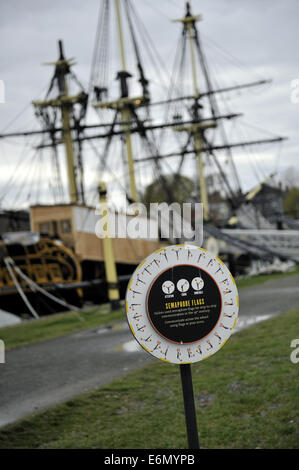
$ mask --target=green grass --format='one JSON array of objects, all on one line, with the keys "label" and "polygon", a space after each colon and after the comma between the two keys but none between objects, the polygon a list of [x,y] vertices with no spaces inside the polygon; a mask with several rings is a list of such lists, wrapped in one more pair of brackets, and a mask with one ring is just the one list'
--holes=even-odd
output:
[{"label": "green grass", "polygon": [[280,278],[288,277],[289,276],[299,274],[299,265],[296,265],[293,270],[283,273],[277,272],[279,273],[266,274],[262,274],[237,280],[236,281],[236,282],[238,289],[249,287],[256,285],[262,284],[275,279]]},{"label": "green grass", "polygon": [[[216,354],[205,361],[194,364],[192,370],[200,443],[202,448],[299,448],[299,399],[298,378],[299,366],[290,362],[290,344],[292,339],[299,338],[298,308],[290,312],[247,329],[233,335],[225,346]],[[0,431],[0,448],[107,448],[111,449],[134,448],[169,448],[176,449],[187,447],[179,368],[157,360],[152,364],[106,386],[7,427]]]},{"label": "green grass", "polygon": [[[0,328],[0,337],[5,343],[6,350],[20,346],[24,346],[33,343],[73,333],[77,331],[100,326],[119,320],[123,320],[125,317],[124,308],[111,312],[108,304],[104,305],[98,306],[83,310],[80,314],[73,312],[68,312],[44,317],[38,320],[30,320],[14,326]],[[237,280],[237,285],[239,289],[254,286],[277,278],[289,276],[295,274],[299,274],[299,265],[293,271],[286,273],[279,273],[267,275],[260,275]]]},{"label": "green grass", "polygon": [[73,333],[74,332],[108,324],[115,321],[125,319],[124,308],[114,311],[110,311],[109,304],[104,305],[98,306],[82,310],[80,313],[74,312],[68,312],[44,317],[40,319],[27,321],[21,323],[13,326],[5,327],[0,329],[0,338],[4,341],[6,350],[19,346],[24,346],[33,343]]}]

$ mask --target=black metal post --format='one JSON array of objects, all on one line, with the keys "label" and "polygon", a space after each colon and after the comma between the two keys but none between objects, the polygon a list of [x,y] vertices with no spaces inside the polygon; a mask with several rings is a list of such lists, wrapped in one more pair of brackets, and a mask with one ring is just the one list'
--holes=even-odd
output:
[{"label": "black metal post", "polygon": [[189,449],[199,449],[198,431],[197,428],[196,415],[194,398],[193,387],[192,381],[191,368],[190,364],[180,364],[180,370],[182,387],[184,404],[186,423],[187,434]]}]

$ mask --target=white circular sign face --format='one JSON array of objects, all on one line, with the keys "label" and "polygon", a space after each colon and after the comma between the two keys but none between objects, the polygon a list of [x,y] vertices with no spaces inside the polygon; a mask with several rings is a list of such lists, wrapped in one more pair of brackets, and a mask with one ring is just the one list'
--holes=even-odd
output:
[{"label": "white circular sign face", "polygon": [[128,322],[134,336],[141,346],[148,352],[159,359],[178,364],[197,362],[210,356],[219,350],[230,336],[237,320],[239,304],[237,289],[233,278],[225,264],[219,259],[200,247],[192,245],[173,245],[158,250],[146,258],[137,268],[132,276],[127,289],[126,300],[126,310]]}]

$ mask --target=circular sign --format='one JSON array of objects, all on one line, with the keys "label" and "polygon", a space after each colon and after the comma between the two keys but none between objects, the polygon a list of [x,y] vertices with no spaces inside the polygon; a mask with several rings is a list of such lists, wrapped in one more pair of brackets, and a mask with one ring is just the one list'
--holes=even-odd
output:
[{"label": "circular sign", "polygon": [[205,250],[199,247],[191,245],[176,245],[163,248],[153,253],[140,264],[133,274],[127,289],[126,302],[127,320],[136,339],[145,350],[161,360],[179,364],[196,362],[206,358],[218,351],[230,336],[237,320],[238,310],[238,294],[234,280],[225,264]]}]

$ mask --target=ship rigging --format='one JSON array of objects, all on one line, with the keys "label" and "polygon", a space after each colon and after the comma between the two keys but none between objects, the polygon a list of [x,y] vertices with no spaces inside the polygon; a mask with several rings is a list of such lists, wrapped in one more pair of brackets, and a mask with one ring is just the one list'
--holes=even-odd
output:
[{"label": "ship rigging", "polygon": [[[128,202],[154,202],[145,198],[145,187],[153,183],[160,188],[163,200],[169,203],[177,201],[178,188],[184,188],[190,202],[203,202],[205,239],[217,240],[217,250],[230,263],[236,257],[245,255],[247,264],[251,259],[279,259],[297,261],[298,254],[291,235],[284,231],[277,235],[275,219],[269,222],[252,205],[252,194],[243,191],[233,153],[233,149],[282,142],[286,137],[274,136],[269,138],[229,141],[226,123],[238,120],[240,113],[223,110],[217,98],[228,93],[266,84],[268,80],[263,79],[230,86],[215,86],[203,47],[198,27],[201,16],[192,13],[190,2],[186,2],[184,18],[174,20],[181,28],[172,71],[166,84],[164,66],[143,24],[142,18],[132,0],[103,0],[101,3],[89,83],[86,90],[72,69],[75,64],[74,58],[66,58],[62,39],[58,43],[58,60],[46,64],[55,68],[44,99],[32,101],[41,129],[0,134],[0,139],[35,136],[41,139],[34,149],[35,153],[31,163],[38,161],[37,156],[50,151],[52,181],[51,185],[52,201],[45,204],[37,203],[41,193],[35,193],[36,201],[30,206],[31,231],[60,239],[79,261],[76,278],[66,278],[62,273],[55,277],[35,274],[34,282],[47,288],[49,283],[71,285],[82,298],[82,286],[106,279],[106,288],[94,297],[98,301],[107,298],[107,291],[117,301],[118,280],[126,280],[138,262],[161,244],[159,240],[135,240],[113,239],[108,248],[94,235],[94,207],[100,195],[102,205],[106,204],[107,188],[103,184],[99,193],[98,183],[107,175],[120,186],[122,192]],[[148,52],[163,85],[164,95],[156,100],[152,98],[151,85],[143,59],[144,50]],[[120,65],[115,72],[117,87],[111,85],[110,62],[111,20],[116,26]],[[258,229],[265,228],[275,231],[273,238],[285,237],[290,245],[290,250],[277,250],[277,246],[269,246],[262,231],[257,231],[256,238],[249,241],[250,235],[245,233],[249,227]],[[210,206],[211,196],[216,193],[228,204],[228,213],[223,222],[215,221]],[[9,274],[8,265],[4,261],[1,265],[0,288],[7,294],[15,283]],[[94,182],[86,187],[88,164],[85,158],[87,144],[94,153]],[[26,248],[20,259],[19,269],[31,278],[33,271]],[[128,66],[126,45],[131,43],[134,70]],[[63,181],[63,165],[60,146],[64,146],[67,188]],[[99,119],[95,122],[89,122],[88,115],[90,108]],[[281,224],[283,215],[279,209],[275,216]],[[116,262],[117,270],[110,269]],[[256,221],[253,226],[252,210]],[[28,200],[34,194],[30,190]],[[24,277],[19,284],[26,283]],[[192,186],[187,184],[191,178]],[[9,255],[13,258],[12,248]]]}]

